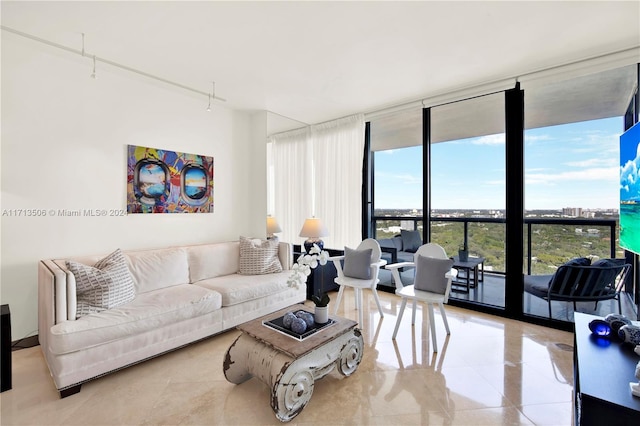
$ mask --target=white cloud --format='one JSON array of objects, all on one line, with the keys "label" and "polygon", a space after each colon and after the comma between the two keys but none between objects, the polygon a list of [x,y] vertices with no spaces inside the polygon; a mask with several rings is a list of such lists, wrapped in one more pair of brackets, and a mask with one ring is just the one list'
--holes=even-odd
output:
[{"label": "white cloud", "polygon": [[417,184],[422,184],[422,175],[401,174],[397,174],[382,172],[376,172],[374,178],[379,182],[386,180],[389,181],[399,181],[399,184],[407,184],[405,185],[412,184],[410,185]]},{"label": "white cloud", "polygon": [[592,168],[574,171],[567,171],[556,173],[534,173],[526,172],[525,179],[526,184],[532,184],[553,185],[560,182],[573,181],[617,181],[618,177],[618,167],[602,167],[600,168]]},{"label": "white cloud", "polygon": [[626,164],[619,168],[620,173],[621,197],[623,199],[636,199],[640,198],[640,178],[639,174],[640,160],[640,143],[636,150],[636,155],[635,159],[627,161]]},{"label": "white cloud", "polygon": [[483,136],[472,141],[471,143],[475,145],[505,145],[505,134],[496,134],[494,135],[489,135]]},{"label": "white cloud", "polygon": [[593,158],[580,161],[574,161],[565,163],[567,166],[574,167],[589,168],[587,167],[601,166],[612,167],[617,166],[618,162],[616,158]]}]

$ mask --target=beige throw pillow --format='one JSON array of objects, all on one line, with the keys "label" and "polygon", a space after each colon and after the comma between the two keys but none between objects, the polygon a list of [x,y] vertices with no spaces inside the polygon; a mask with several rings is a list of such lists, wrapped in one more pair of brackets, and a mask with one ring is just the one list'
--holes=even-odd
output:
[{"label": "beige throw pillow", "polygon": [[239,273],[243,275],[259,275],[282,272],[283,269],[278,256],[279,242],[277,238],[264,240],[258,239],[252,239],[241,236],[239,241],[240,251]]},{"label": "beige throw pillow", "polygon": [[67,268],[73,273],[76,281],[77,307],[76,318],[86,315],[99,312],[119,306],[133,300],[135,296],[135,288],[123,253],[118,249],[92,266],[72,261],[66,261]]}]

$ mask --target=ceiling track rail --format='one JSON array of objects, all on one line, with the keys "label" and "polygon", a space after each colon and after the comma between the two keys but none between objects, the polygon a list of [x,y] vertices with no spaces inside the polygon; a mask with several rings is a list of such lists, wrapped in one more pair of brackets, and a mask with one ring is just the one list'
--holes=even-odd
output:
[{"label": "ceiling track rail", "polygon": [[3,25],[0,28],[4,31],[56,48],[84,57],[90,58],[97,62],[99,62],[151,79],[194,93],[207,97],[212,96],[211,98],[219,101],[226,102],[226,99],[201,90],[195,89],[186,85],[169,80],[165,78],[148,73],[108,59],[91,54],[85,51],[84,47],[80,50],[76,49],[35,36]]}]

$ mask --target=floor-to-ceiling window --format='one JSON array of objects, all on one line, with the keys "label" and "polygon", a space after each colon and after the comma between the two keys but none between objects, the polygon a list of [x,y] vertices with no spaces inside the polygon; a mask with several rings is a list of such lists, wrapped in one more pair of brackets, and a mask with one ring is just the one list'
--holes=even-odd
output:
[{"label": "floor-to-ceiling window", "polygon": [[[612,257],[625,257],[618,245],[618,223],[620,173],[619,138],[624,131],[624,116],[634,92],[637,79],[635,65],[569,78],[556,78],[549,82],[536,82],[525,85],[525,225],[525,274],[540,275],[553,274],[560,265],[573,258],[584,257],[594,260]],[[549,318],[548,305],[546,301],[524,292],[524,313]],[[593,302],[577,303],[576,311],[605,315],[618,310],[616,302],[600,302],[597,307]],[[551,303],[553,320],[573,321],[573,303],[557,301]],[[635,317],[632,303],[623,294],[623,312]]]},{"label": "floor-to-ceiling window", "polygon": [[[637,65],[598,72],[556,72],[522,78],[525,82],[512,90],[429,107],[420,112],[413,110],[398,112],[388,123],[413,123],[396,127],[395,132],[412,128],[413,138],[394,138],[394,131],[375,134],[376,120],[371,120],[371,146],[374,151],[372,215],[377,238],[391,237],[402,229],[419,229],[425,240],[440,243],[451,257],[466,243],[471,256],[484,258],[482,281],[475,287],[452,293],[453,303],[469,306],[483,306],[492,311],[504,310],[506,315],[538,321],[549,321],[546,302],[523,292],[519,269],[523,274],[552,274],[563,261],[578,256],[596,258],[629,256],[618,248],[619,137],[627,125],[624,119],[637,88],[638,74]],[[398,198],[412,187],[416,202],[421,193],[423,210],[409,205],[399,212],[383,193],[394,189]],[[554,307],[551,323],[569,328],[573,311],[571,303],[553,301]],[[601,314],[617,311],[617,306],[602,304],[589,310],[591,304],[578,305],[578,310]],[[625,295],[622,312],[637,317],[637,302]],[[399,173],[391,173],[392,158],[403,159],[394,166]],[[378,130],[388,130],[394,126],[379,126],[385,121],[378,117]],[[524,94],[524,101],[510,96],[511,92]],[[514,179],[520,183],[506,193]],[[513,144],[520,146],[520,152],[513,154]],[[416,177],[422,163],[422,181]],[[517,218],[516,228],[509,225]],[[526,118],[518,121],[518,114]]]},{"label": "floor-to-ceiling window", "polygon": [[[500,92],[431,108],[430,188],[431,206],[431,241],[440,244],[450,256],[454,256],[466,246],[470,259],[479,259],[478,277],[472,277],[468,284],[466,278],[455,280],[451,298],[500,307],[504,307],[505,237],[505,146],[504,93]],[[467,275],[466,269],[460,269],[461,275]]]},{"label": "floor-to-ceiling window", "polygon": [[[390,242],[385,240],[400,236],[402,231],[417,231],[422,241],[423,234],[423,164],[422,127],[422,108],[412,108],[383,116],[370,120],[370,141],[373,158],[373,192],[372,206],[373,236],[379,240],[383,246],[391,246]],[[389,272],[384,270],[380,272],[381,288],[393,291],[394,286]],[[388,253],[384,256],[391,262],[391,257]]]}]

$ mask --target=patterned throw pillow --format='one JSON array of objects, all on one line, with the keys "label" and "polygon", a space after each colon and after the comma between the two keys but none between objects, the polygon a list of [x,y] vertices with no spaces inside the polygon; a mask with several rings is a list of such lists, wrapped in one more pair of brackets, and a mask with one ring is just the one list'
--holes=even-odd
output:
[{"label": "patterned throw pillow", "polygon": [[66,261],[67,268],[73,273],[76,281],[77,303],[76,318],[86,315],[99,312],[119,306],[133,300],[135,296],[135,290],[133,281],[126,263],[126,259],[121,251],[118,249],[92,266],[72,261]]},{"label": "patterned throw pillow", "polygon": [[278,256],[279,246],[279,242],[277,238],[264,240],[258,239],[252,239],[240,236],[240,252],[239,273],[243,275],[259,275],[282,272],[283,269]]}]

